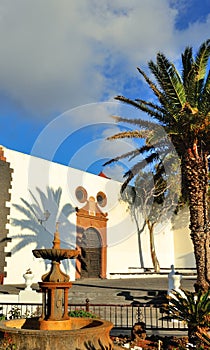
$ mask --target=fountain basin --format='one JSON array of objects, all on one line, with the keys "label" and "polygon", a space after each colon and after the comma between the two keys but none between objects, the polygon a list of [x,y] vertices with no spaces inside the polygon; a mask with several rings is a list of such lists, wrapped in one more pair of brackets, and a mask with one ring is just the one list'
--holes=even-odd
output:
[{"label": "fountain basin", "polygon": [[33,250],[33,255],[37,258],[49,259],[57,261],[60,261],[66,259],[70,259],[78,256],[79,252],[78,250],[61,249],[49,248],[44,248],[42,249],[37,249]]},{"label": "fountain basin", "polygon": [[74,318],[70,317],[69,322],[70,330],[39,330],[39,318],[16,319],[7,321],[0,321],[0,337],[2,338],[6,336],[8,339],[12,339],[12,343],[15,344],[18,350],[67,350],[86,350],[92,346],[96,349],[101,349],[100,344],[101,344],[106,348],[111,348],[112,344],[109,334],[113,326],[111,322],[102,319],[80,318]]}]

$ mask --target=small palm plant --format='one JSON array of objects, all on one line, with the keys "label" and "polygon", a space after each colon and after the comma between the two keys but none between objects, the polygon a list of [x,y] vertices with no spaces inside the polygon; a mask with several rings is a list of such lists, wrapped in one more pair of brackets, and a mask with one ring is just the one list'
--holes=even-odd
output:
[{"label": "small palm plant", "polygon": [[199,343],[199,338],[197,334],[202,332],[199,331],[203,329],[208,329],[210,326],[210,298],[209,300],[210,290],[204,293],[201,289],[197,292],[192,292],[185,290],[181,290],[180,292],[174,291],[169,297],[169,303],[167,308],[172,318],[186,323],[188,328],[188,336],[189,342],[195,345]]},{"label": "small palm plant", "polygon": [[201,340],[204,345],[209,347],[210,349],[210,334],[208,332],[208,328],[202,328],[198,327],[198,331],[196,333],[197,337]]}]

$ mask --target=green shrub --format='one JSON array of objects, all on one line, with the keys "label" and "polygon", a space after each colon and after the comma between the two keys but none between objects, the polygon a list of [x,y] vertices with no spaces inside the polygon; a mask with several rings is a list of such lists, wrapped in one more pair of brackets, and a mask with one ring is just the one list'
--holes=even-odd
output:
[{"label": "green shrub", "polygon": [[69,311],[68,315],[71,317],[82,317],[94,318],[98,317],[94,314],[90,312],[83,309],[77,309]]},{"label": "green shrub", "polygon": [[[2,320],[6,320],[6,317],[3,313],[2,311],[0,314],[0,322]],[[3,307],[0,307],[0,310],[3,311]]]}]

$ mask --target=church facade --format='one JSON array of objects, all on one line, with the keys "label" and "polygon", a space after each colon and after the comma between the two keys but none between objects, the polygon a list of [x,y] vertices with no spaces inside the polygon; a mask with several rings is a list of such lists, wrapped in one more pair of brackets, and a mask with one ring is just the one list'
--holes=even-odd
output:
[{"label": "church facade", "polygon": [[[4,277],[4,283],[13,284],[24,284],[23,275],[30,268],[34,275],[34,282],[38,282],[41,276],[49,269],[48,265],[50,262],[35,258],[32,253],[32,249],[43,248],[51,248],[56,224],[58,223],[61,242],[61,247],[72,249],[78,248],[80,252],[78,258],[63,262],[63,268],[70,276],[71,280],[83,278],[101,278],[132,277],[147,270],[153,271],[150,249],[149,233],[143,224],[143,218],[136,223],[130,212],[126,203],[122,201],[120,194],[121,183],[114,181],[103,176],[98,176],[56,163],[8,149],[2,146],[0,152],[0,272]],[[161,269],[168,268],[173,264],[177,268],[195,268],[193,249],[188,228],[189,223],[188,212],[184,211],[172,221],[159,225],[154,235],[156,252]]]}]

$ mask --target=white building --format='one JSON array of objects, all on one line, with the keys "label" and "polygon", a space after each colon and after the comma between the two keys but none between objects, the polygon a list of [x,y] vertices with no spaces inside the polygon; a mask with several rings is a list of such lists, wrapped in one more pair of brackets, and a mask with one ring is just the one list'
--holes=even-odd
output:
[{"label": "white building", "polygon": [[[0,233],[1,237],[0,250],[0,273],[4,274],[4,284],[15,284],[24,283],[23,274],[29,267],[35,275],[34,282],[40,281],[42,275],[50,268],[46,265],[50,262],[35,258],[32,253],[33,248],[51,248],[56,224],[58,221],[61,243],[61,247],[75,248],[77,244],[81,251],[81,257],[75,260],[66,260],[63,264],[63,268],[70,275],[71,281],[81,277],[88,278],[112,278],[122,276],[126,276],[133,271],[138,272],[153,268],[150,252],[149,235],[146,229],[138,236],[137,226],[126,205],[120,198],[120,190],[121,184],[115,181],[61,165],[5,148],[1,146],[0,151]],[[195,268],[193,249],[188,230],[188,211],[178,215],[170,224],[159,226],[155,234],[155,247],[161,269],[168,268],[173,264],[177,268]],[[138,222],[140,228],[142,223]]]}]

